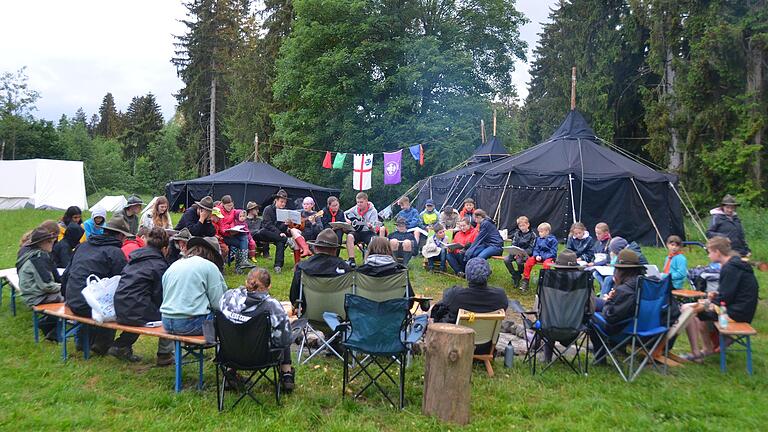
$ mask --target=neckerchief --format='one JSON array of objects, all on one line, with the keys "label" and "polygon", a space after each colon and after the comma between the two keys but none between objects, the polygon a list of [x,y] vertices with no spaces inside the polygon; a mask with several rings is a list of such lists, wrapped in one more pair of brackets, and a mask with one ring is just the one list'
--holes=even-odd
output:
[{"label": "neckerchief", "polygon": [[663,271],[664,274],[669,274],[672,260],[676,255],[679,255],[683,253],[679,251],[677,252],[668,254],[668,258],[665,264]]}]

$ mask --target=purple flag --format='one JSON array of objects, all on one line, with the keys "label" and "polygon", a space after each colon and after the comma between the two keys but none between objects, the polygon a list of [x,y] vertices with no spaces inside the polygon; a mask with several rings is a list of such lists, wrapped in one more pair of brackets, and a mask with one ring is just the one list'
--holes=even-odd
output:
[{"label": "purple flag", "polygon": [[384,152],[384,184],[399,184],[401,181],[401,167],[402,149],[395,152],[389,153]]}]

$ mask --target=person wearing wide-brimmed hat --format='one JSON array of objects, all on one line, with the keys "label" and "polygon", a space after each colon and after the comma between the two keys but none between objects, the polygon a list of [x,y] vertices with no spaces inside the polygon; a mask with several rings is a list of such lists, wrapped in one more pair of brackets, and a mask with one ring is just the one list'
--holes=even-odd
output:
[{"label": "person wearing wide-brimmed hat", "polygon": [[739,217],[736,212],[736,208],[740,205],[732,195],[728,194],[721,201],[720,205],[710,211],[712,218],[711,222],[706,234],[708,239],[718,236],[728,238],[731,242],[731,249],[743,256],[748,256],[752,253],[746,241],[743,227]]},{"label": "person wearing wide-brimmed hat", "polygon": [[181,258],[186,257],[187,247],[188,242],[192,237],[192,236],[188,228],[184,228],[169,237],[169,251],[166,259],[169,265],[173,263]]},{"label": "person wearing wide-brimmed hat", "polygon": [[615,263],[613,276],[614,286],[608,294],[596,300],[596,310],[600,312],[605,321],[593,321],[599,326],[610,336],[619,333],[625,325],[624,321],[634,316],[638,279],[645,271],[645,267],[640,261],[638,254],[629,249],[624,249],[619,252]]},{"label": "person wearing wide-brimmed hat", "polygon": [[[39,227],[34,230],[25,244],[28,249],[17,261],[16,266],[18,270],[19,284],[22,299],[30,307],[42,304],[62,302],[64,300],[60,292],[60,284],[55,280],[56,268],[50,256],[57,235],[44,228]],[[39,324],[47,338],[56,340],[55,330],[56,326],[56,318],[46,316],[42,317]]]},{"label": "person wearing wide-brimmed hat", "polygon": [[246,223],[252,237],[257,247],[257,253],[259,250],[264,258],[270,258],[269,246],[269,242],[262,237],[263,220],[259,215],[260,205],[250,200],[246,205]]},{"label": "person wearing wide-brimmed hat", "polygon": [[[63,290],[67,304],[75,315],[91,318],[91,309],[82,294],[89,276],[94,275],[100,278],[108,278],[120,275],[127,262],[121,248],[125,238],[131,236],[128,225],[123,218],[113,217],[104,225],[104,233],[100,235],[93,235],[76,249],[71,262],[63,276]],[[90,331],[93,351],[99,354],[105,354],[111,344],[114,337],[114,331],[99,327],[92,327]]]},{"label": "person wearing wide-brimmed hat", "polygon": [[[285,209],[288,201],[288,195],[285,190],[279,189],[272,197],[274,202],[265,208],[263,214],[262,229],[260,232],[259,240],[276,244],[276,250],[274,262],[274,269],[276,273],[280,273],[284,264],[284,252],[289,236],[292,235],[291,231],[285,223],[277,220],[277,209]],[[302,237],[300,241],[304,242]]]},{"label": "person wearing wide-brimmed hat", "polygon": [[[504,289],[488,286],[488,280],[492,272],[489,263],[484,258],[474,257],[467,262],[465,268],[465,275],[468,287],[454,286],[445,290],[441,300],[432,308],[431,315],[435,322],[455,324],[459,309],[463,309],[477,313],[491,312],[508,307],[508,299]],[[490,348],[490,343],[476,346],[475,352],[479,354],[486,354]]]},{"label": "person wearing wide-brimmed hat", "polygon": [[187,227],[192,236],[203,237],[216,236],[216,229],[211,222],[210,217],[214,206],[213,199],[209,196],[204,196],[201,200],[196,202],[186,210],[177,224],[174,229],[178,232]]},{"label": "person wearing wide-brimmed hat", "polygon": [[292,304],[296,305],[299,299],[299,294],[301,282],[301,273],[303,272],[312,276],[331,277],[353,271],[347,262],[336,256],[336,252],[340,245],[336,234],[331,228],[326,228],[318,235],[316,240],[309,243],[314,247],[315,255],[297,265],[294,273],[290,290],[289,297]]},{"label": "person wearing wide-brimmed hat", "polygon": [[129,227],[129,232],[134,236],[137,234],[140,222],[139,213],[140,215],[144,203],[142,199],[136,195],[132,195],[127,200],[122,210],[117,211],[112,217],[121,217],[125,220]]},{"label": "person wearing wide-brimmed hat", "polygon": [[80,225],[73,222],[70,222],[66,229],[64,237],[54,245],[51,255],[55,266],[58,268],[67,268],[69,265],[75,249],[81,244],[80,240],[84,233],[84,229]]},{"label": "person wearing wide-brimmed hat", "polygon": [[164,329],[171,334],[186,335],[202,335],[202,329],[203,321],[212,318],[211,312],[219,309],[220,299],[227,289],[226,283],[221,272],[223,265],[223,260],[218,240],[214,237],[193,237],[188,241],[187,258],[176,261],[167,270],[162,277],[163,293],[163,300],[160,308]]}]

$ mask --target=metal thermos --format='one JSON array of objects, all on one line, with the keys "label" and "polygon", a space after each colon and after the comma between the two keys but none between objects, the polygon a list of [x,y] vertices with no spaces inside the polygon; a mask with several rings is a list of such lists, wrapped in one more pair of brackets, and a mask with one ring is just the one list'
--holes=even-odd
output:
[{"label": "metal thermos", "polygon": [[504,356],[504,366],[507,368],[511,368],[513,364],[514,358],[514,349],[510,341],[505,349]]}]

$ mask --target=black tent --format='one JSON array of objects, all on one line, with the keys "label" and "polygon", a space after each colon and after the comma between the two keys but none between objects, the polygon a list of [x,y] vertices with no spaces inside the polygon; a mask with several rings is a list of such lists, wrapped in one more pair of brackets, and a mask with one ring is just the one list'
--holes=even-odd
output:
[{"label": "black tent", "polygon": [[254,201],[263,206],[269,203],[273,194],[281,188],[287,191],[290,198],[289,207],[295,198],[311,196],[320,208],[324,206],[327,198],[331,195],[338,195],[340,190],[315,185],[298,179],[277,169],[269,164],[260,162],[244,162],[217,173],[195,179],[171,182],[166,185],[166,195],[172,209],[177,209],[182,205],[187,207],[207,195],[211,196],[217,199],[226,194],[231,195],[237,208],[244,208],[247,201]]},{"label": "black tent", "polygon": [[514,229],[518,215],[528,215],[533,227],[545,221],[552,225],[554,234],[561,239],[565,238],[572,222],[581,220],[591,231],[597,222],[608,222],[613,234],[646,244],[663,244],[663,239],[672,234],[684,235],[681,201],[676,190],[677,176],[656,171],[601,144],[581,114],[575,110],[570,112],[556,132],[546,141],[520,153],[500,159],[477,162],[475,155],[462,167],[430,177],[418,185],[418,199],[432,198],[439,208],[447,204],[457,206],[466,197],[471,197],[496,220],[500,228]]}]

